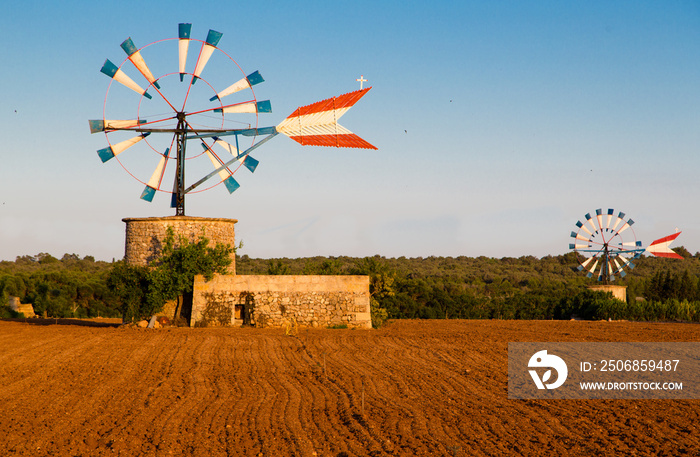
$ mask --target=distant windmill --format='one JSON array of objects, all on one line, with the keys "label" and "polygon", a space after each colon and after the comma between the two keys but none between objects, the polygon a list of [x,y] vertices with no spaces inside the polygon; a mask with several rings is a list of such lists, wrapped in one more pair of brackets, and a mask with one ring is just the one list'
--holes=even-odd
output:
[{"label": "distant windmill", "polygon": [[[253,87],[265,81],[258,71],[246,75],[235,61],[217,46],[223,34],[210,29],[205,41],[190,38],[191,24],[179,24],[178,38],[160,40],[138,49],[130,37],[120,45],[128,56],[119,66],[106,59],[101,71],[120,84],[109,85],[105,99],[102,120],[89,120],[91,133],[104,132],[109,145],[97,152],[103,163],[115,158],[134,177],[145,185],[141,199],[151,202],[157,190],[172,193],[171,207],[176,208],[176,215],[184,215],[186,194],[194,191],[215,175],[219,176],[230,194],[241,186],[232,176],[242,167],[254,172],[259,162],[249,155],[257,148],[281,132],[302,145],[378,149],[337,123],[338,119],[372,88],[370,87],[301,107],[276,126],[258,127],[259,114],[272,112],[270,100],[258,101]],[[146,63],[146,57],[158,68],[169,63],[168,52],[179,64],[176,71],[165,72],[156,78]],[[191,43],[200,44],[194,67],[188,70],[188,52]],[[185,181],[185,166],[202,178],[190,184]],[[136,83],[126,72],[135,68],[145,80]],[[187,148],[187,141],[196,140],[202,147]],[[199,165],[196,159],[205,156],[212,164]],[[137,146],[142,151],[123,154],[127,149]],[[231,84],[230,76],[239,73],[239,79]],[[208,81],[202,76],[206,67],[210,76]],[[234,138],[228,142],[221,139],[228,136]],[[164,178],[169,170],[171,179]]]},{"label": "distant windmill", "polygon": [[578,267],[579,271],[586,270],[589,278],[594,276],[605,285],[615,280],[616,275],[622,277],[626,275],[625,268],[632,269],[635,265],[632,261],[647,253],[660,257],[683,259],[668,246],[680,235],[680,232],[655,240],[645,249],[641,241],[637,241],[632,226],[635,222],[622,212],[616,213],[614,209],[608,209],[605,214],[601,209],[597,209],[593,218],[590,213],[585,215],[586,222],[576,221],[577,231],[572,231],[570,236],[575,239],[574,243],[569,244],[569,248],[585,258]]}]

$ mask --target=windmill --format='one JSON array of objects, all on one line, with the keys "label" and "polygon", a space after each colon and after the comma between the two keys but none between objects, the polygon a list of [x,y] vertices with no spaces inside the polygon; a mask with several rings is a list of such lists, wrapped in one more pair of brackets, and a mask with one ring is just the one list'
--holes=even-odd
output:
[{"label": "windmill", "polygon": [[[129,174],[145,185],[140,198],[151,203],[157,191],[172,193],[171,206],[176,208],[176,216],[185,216],[185,195],[209,189],[222,182],[230,194],[241,186],[233,175],[242,167],[254,173],[259,162],[251,156],[252,152],[280,133],[303,145],[374,149],[378,149],[339,124],[338,119],[372,88],[370,87],[301,107],[276,126],[259,126],[259,117],[272,111],[270,100],[257,100],[254,87],[265,81],[258,70],[247,75],[231,57],[218,47],[223,34],[210,29],[204,41],[191,38],[191,24],[179,24],[178,37],[157,41],[140,48],[129,37],[120,45],[127,56],[119,66],[106,59],[101,71],[111,78],[105,99],[102,119],[89,121],[91,133],[104,132],[108,146],[97,151],[102,163],[116,159]],[[147,60],[156,68],[166,68],[177,60],[177,71],[153,74]],[[190,47],[199,49],[194,63],[189,59]],[[185,168],[190,176],[202,176],[192,183],[185,180]],[[138,82],[127,73],[144,78]],[[210,178],[219,177],[212,185]],[[209,70],[213,66],[218,66],[220,70]],[[192,148],[192,140],[200,144]]]},{"label": "windmill", "polygon": [[615,280],[615,276],[623,277],[626,275],[625,268],[630,269],[635,267],[633,261],[639,258],[642,254],[649,254],[660,257],[683,259],[670,248],[670,244],[680,235],[680,231],[668,236],[653,241],[648,247],[644,248],[641,241],[637,240],[632,228],[634,221],[621,212],[616,213],[614,209],[609,209],[604,213],[602,209],[596,209],[594,218],[590,213],[585,215],[585,222],[577,221],[576,225],[577,230],[571,232],[570,236],[576,240],[569,244],[569,248],[584,258],[578,267],[579,271],[586,270],[588,278],[596,276],[598,281],[607,284]]}]

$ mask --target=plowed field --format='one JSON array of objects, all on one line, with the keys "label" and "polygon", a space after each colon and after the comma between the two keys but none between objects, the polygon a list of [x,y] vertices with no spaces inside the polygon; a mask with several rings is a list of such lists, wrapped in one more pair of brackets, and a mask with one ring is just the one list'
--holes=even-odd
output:
[{"label": "plowed field", "polygon": [[0,455],[122,456],[252,456],[577,455],[700,456],[700,400],[566,400],[528,401],[507,399],[507,343],[518,341],[700,341],[700,326],[688,324],[558,321],[396,321],[381,330],[300,330],[296,336],[288,336],[280,329],[166,329],[98,328],[68,325],[43,326],[0,321]]}]

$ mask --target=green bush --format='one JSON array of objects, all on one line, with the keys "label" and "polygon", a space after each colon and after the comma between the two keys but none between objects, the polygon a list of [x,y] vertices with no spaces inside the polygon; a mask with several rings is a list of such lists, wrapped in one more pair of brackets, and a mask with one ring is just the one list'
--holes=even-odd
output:
[{"label": "green bush", "polygon": [[13,318],[23,318],[25,317],[23,313],[20,313],[14,310],[5,304],[4,306],[0,306],[0,318],[4,319]]},{"label": "green bush", "polygon": [[107,279],[107,283],[119,301],[119,308],[125,321],[133,321],[146,319],[162,310],[166,302],[177,299],[181,302],[184,294],[192,293],[195,275],[202,274],[208,281],[215,273],[225,274],[231,262],[230,254],[234,249],[227,245],[218,244],[214,247],[208,247],[209,240],[202,235],[197,242],[191,243],[184,237],[180,236],[176,247],[173,229],[169,226],[160,258],[151,267],[129,266],[124,261],[115,264]]}]

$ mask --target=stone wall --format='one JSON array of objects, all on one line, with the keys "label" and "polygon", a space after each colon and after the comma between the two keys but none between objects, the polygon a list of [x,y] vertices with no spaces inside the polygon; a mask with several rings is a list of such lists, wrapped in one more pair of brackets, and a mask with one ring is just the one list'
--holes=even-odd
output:
[{"label": "stone wall", "polygon": [[218,275],[208,282],[201,275],[195,278],[190,326],[241,325],[245,323],[259,327],[281,327],[289,325],[297,325],[307,327],[325,327],[337,325],[346,325],[350,328],[371,328],[369,285],[369,276],[327,276],[307,275],[301,276],[269,275]]},{"label": "stone wall", "polygon": [[606,292],[612,293],[613,297],[622,301],[626,301],[626,286],[608,285],[598,285],[594,286],[589,286],[590,290]]},{"label": "stone wall", "polygon": [[32,304],[24,304],[20,303],[20,298],[13,296],[9,296],[8,305],[11,309],[15,311],[23,314],[25,318],[36,317]]},{"label": "stone wall", "polygon": [[[126,218],[122,220],[126,223],[125,260],[128,264],[145,266],[159,257],[166,237],[168,227],[173,227],[176,242],[179,235],[183,235],[191,242],[196,242],[202,234],[208,238],[211,246],[221,243],[235,247],[234,226],[238,220],[218,218],[206,218],[183,216],[173,216],[169,217],[135,218]],[[229,268],[230,274],[235,274],[235,253],[231,253],[232,262]]]}]

